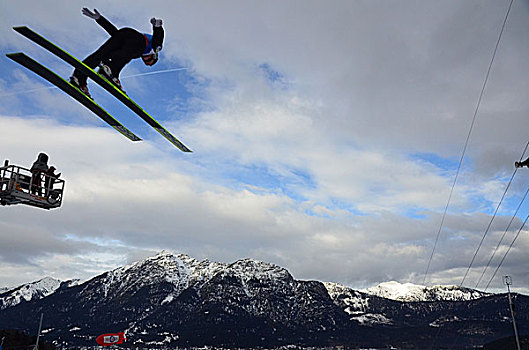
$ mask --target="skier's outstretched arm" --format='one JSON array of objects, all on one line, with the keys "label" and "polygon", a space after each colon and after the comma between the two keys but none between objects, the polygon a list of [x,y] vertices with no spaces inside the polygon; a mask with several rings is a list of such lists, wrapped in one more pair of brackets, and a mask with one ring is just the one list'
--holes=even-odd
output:
[{"label": "skier's outstretched arm", "polygon": [[83,8],[82,13],[86,16],[93,19],[104,29],[112,36],[114,33],[118,31],[118,29],[109,21],[98,12],[97,9],[94,9],[94,13],[87,8]]},{"label": "skier's outstretched arm", "polygon": [[157,19],[153,17],[150,21],[153,26],[152,48],[155,52],[159,52],[162,49],[164,37],[164,30],[162,26],[163,23],[161,19]]}]

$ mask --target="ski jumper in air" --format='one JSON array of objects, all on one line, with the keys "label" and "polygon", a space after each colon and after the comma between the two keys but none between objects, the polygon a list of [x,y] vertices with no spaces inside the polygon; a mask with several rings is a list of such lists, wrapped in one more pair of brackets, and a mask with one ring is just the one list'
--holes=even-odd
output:
[{"label": "ski jumper in air", "polygon": [[[112,36],[102,47],[84,61],[96,66],[99,60],[101,69],[99,74],[86,64],[26,26],[13,27],[14,30],[73,66],[75,70],[70,83],[48,68],[21,52],[5,54],[7,57],[51,83],[76,100],[124,136],[133,141],[141,141],[141,139],[133,133],[95,102],[88,94],[88,90],[84,84],[85,92],[81,91],[80,81],[85,84],[88,77],[103,88],[137,115],[183,152],[191,152],[191,151],[119,88],[119,71],[134,57],[141,57],[146,65],[152,65],[157,61],[163,37],[163,30],[161,26],[161,20],[152,18],[151,22],[154,28],[153,36],[140,34],[133,30],[126,29],[118,30],[110,24]],[[84,8],[83,13],[102,21],[101,15],[97,11],[92,12]],[[0,193],[0,200],[6,203],[10,199]],[[138,46],[137,51],[133,52],[127,49],[134,44]],[[123,46],[123,40],[129,42],[129,46]],[[145,42],[139,45],[142,37]],[[123,51],[129,54],[124,56]],[[60,184],[65,182],[59,179]],[[130,37],[130,41],[125,39]]]},{"label": "ski jumper in air", "polygon": [[[99,66],[99,73],[104,76],[121,90],[123,90],[119,79],[119,75],[124,66],[134,59],[141,57],[145,65],[152,66],[158,61],[158,55],[162,47],[164,36],[164,32],[161,19],[151,18],[150,21],[153,27],[153,31],[152,35],[139,32],[131,28],[124,28],[118,29],[104,17],[95,8],[93,13],[87,8],[83,8],[82,13],[88,17],[93,19],[112,36],[100,47],[83,61],[88,66],[93,69]],[[87,76],[76,68],[70,78],[70,82],[76,86],[87,95],[90,96],[87,86]]]}]

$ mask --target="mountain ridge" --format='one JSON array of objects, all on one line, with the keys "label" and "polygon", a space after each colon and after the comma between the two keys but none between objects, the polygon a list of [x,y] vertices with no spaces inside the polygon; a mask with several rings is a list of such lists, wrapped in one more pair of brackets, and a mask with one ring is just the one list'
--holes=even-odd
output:
[{"label": "mountain ridge", "polygon": [[[191,285],[198,287],[217,273],[229,268],[239,267],[253,262],[255,266],[264,264],[278,267],[276,271],[283,270],[293,278],[287,270],[276,265],[249,258],[240,259],[232,263],[226,263],[212,262],[207,259],[200,261],[185,254],[173,254],[165,249],[155,255],[147,258],[106,272],[100,275],[106,275],[105,282],[110,285],[114,281],[123,282],[119,277],[129,271],[139,270],[144,266],[154,263],[160,267],[157,271],[149,270],[150,277],[139,274],[140,280],[145,279],[148,284],[156,279],[150,275],[154,272],[167,281],[178,285],[177,293]],[[401,283],[394,281],[388,281],[366,289],[358,289],[357,291],[365,294],[398,301],[444,301],[470,300],[494,294],[473,289],[451,285],[443,285],[425,286],[408,283]],[[63,283],[71,285],[77,284],[80,280],[72,280],[62,281],[49,276],[39,280],[22,284],[15,287],[0,287],[0,309],[15,305],[23,299],[27,301],[47,296],[55,291]],[[353,288],[334,282],[323,282],[331,295],[334,288],[355,290]],[[14,291],[20,291],[15,295],[9,295],[11,302],[6,301],[7,294],[13,294]],[[254,274],[260,269],[253,269]],[[26,294],[21,292],[27,290]]]},{"label": "mountain ridge", "polygon": [[[415,301],[397,300],[400,293],[393,293],[394,300],[376,295],[408,288],[417,291],[414,285],[381,284],[373,295],[335,283],[297,280],[285,269],[277,265],[248,258],[229,263],[221,263],[195,259],[185,254],[177,254],[163,251],[151,257],[101,274],[80,284],[66,285],[45,296],[22,301],[0,311],[0,328],[10,325],[25,330],[35,321],[35,314],[44,313],[47,320],[44,326],[45,334],[59,346],[66,347],[89,345],[96,335],[109,332],[125,331],[132,346],[153,346],[161,348],[179,346],[271,347],[292,344],[307,346],[327,346],[332,345],[382,347],[392,346],[401,347],[406,344],[424,348],[442,330],[438,343],[448,346],[457,334],[461,344],[480,346],[485,342],[509,335],[512,329],[506,296],[501,294],[478,294],[453,287],[426,289],[423,295]],[[529,296],[517,295],[517,309],[520,316],[521,332],[529,332]]]}]

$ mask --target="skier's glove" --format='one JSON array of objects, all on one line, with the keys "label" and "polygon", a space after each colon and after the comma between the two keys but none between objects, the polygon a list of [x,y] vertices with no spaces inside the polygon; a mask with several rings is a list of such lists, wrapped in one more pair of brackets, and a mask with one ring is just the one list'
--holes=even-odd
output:
[{"label": "skier's glove", "polygon": [[98,20],[101,16],[101,14],[96,10],[98,9],[94,9],[94,12],[91,11],[87,8],[83,8],[82,11],[82,13],[86,16],[95,20]]},{"label": "skier's glove", "polygon": [[161,27],[162,25],[162,19],[157,19],[153,17],[152,19],[151,17],[150,23],[155,27]]}]

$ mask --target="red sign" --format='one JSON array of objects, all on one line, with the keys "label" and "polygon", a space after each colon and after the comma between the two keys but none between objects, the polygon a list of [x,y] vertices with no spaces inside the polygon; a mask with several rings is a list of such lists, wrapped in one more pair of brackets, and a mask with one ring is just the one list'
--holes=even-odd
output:
[{"label": "red sign", "polygon": [[126,340],[125,336],[123,332],[119,332],[121,333],[110,333],[101,335],[96,338],[96,342],[100,345],[104,346],[108,346],[116,344],[121,344]]}]

